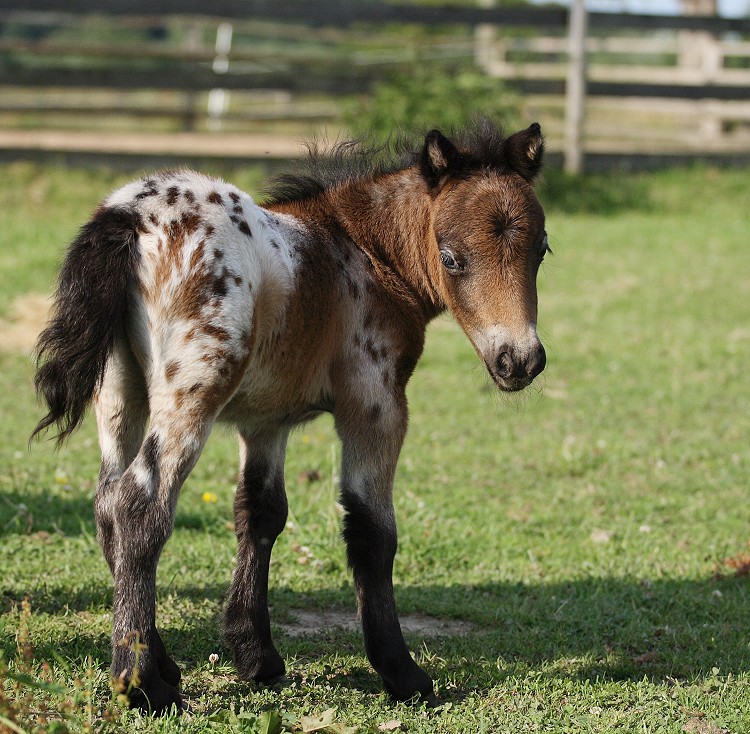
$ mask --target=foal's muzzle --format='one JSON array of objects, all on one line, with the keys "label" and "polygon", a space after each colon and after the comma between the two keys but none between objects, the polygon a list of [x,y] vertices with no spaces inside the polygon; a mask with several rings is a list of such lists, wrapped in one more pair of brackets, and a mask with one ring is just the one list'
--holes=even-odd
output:
[{"label": "foal's muzzle", "polygon": [[508,392],[521,390],[526,387],[544,370],[546,363],[546,355],[543,345],[538,341],[530,349],[521,354],[510,344],[501,345],[494,363],[488,367],[493,379],[500,389]]}]

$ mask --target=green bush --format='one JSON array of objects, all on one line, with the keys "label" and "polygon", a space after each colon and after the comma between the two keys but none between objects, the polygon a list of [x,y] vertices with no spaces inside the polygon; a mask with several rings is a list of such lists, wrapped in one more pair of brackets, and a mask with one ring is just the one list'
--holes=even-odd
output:
[{"label": "green bush", "polygon": [[477,115],[485,116],[509,129],[517,127],[520,116],[517,96],[499,81],[472,70],[450,70],[425,64],[413,67],[409,72],[397,76],[389,81],[376,84],[369,97],[350,102],[344,110],[344,121],[356,137],[383,141],[396,132],[423,134],[436,127],[447,134],[452,130],[460,128]]}]

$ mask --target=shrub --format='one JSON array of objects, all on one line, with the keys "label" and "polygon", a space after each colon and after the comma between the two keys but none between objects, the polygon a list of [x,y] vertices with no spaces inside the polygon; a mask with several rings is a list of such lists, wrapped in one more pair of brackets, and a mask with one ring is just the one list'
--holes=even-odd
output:
[{"label": "shrub", "polygon": [[344,111],[344,121],[356,137],[379,140],[384,140],[395,132],[423,134],[433,128],[441,129],[445,134],[464,125],[477,115],[485,116],[509,129],[517,127],[520,116],[518,96],[497,80],[473,70],[434,69],[434,65],[425,64],[412,67],[408,72],[400,74],[389,81],[377,83],[367,98],[349,102]]}]

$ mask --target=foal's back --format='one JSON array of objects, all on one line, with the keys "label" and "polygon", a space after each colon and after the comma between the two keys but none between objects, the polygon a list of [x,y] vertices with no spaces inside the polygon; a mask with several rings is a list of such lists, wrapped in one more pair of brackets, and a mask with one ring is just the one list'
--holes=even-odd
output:
[{"label": "foal's back", "polygon": [[153,410],[221,411],[220,419],[249,425],[275,421],[297,422],[315,411],[331,409],[338,362],[346,359],[344,344],[353,309],[341,309],[342,293],[364,292],[361,257],[331,238],[318,238],[296,217],[258,207],[247,194],[222,181],[187,171],[161,174],[129,184],[111,195],[102,206],[135,212],[139,221],[137,283],[133,283],[126,335],[138,368],[143,374]]}]

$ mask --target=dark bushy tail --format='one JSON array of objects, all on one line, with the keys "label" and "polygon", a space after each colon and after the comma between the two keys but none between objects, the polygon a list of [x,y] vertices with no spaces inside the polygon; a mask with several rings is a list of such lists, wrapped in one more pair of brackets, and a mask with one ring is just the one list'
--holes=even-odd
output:
[{"label": "dark bushy tail", "polygon": [[37,344],[37,370],[35,381],[37,393],[47,404],[49,411],[32,432],[32,438],[52,425],[58,424],[57,442],[62,443],[80,424],[94,392],[101,382],[107,361],[113,349],[116,338],[123,328],[129,284],[133,278],[138,260],[137,240],[140,218],[137,213],[121,208],[100,208],[71,244],[60,272],[52,318],[39,337]]}]

